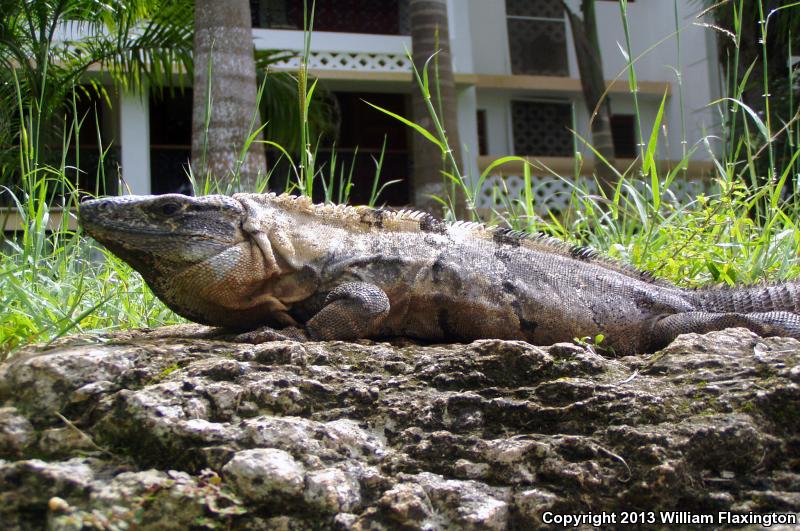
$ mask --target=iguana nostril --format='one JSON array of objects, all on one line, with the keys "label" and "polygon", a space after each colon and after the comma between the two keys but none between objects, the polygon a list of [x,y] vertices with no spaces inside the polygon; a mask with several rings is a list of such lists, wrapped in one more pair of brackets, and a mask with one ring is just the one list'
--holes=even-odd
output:
[{"label": "iguana nostril", "polygon": [[83,213],[94,211],[105,211],[109,209],[111,205],[110,201],[105,199],[89,199],[81,202],[80,209]]}]

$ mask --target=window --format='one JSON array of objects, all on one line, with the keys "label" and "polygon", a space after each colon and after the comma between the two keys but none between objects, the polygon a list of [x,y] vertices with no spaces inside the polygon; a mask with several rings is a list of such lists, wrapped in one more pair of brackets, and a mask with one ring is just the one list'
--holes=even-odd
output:
[{"label": "window", "polygon": [[635,135],[635,119],[634,115],[620,114],[614,114],[611,118],[611,126],[614,145],[615,158],[636,158],[637,154]]},{"label": "window", "polygon": [[[411,164],[409,145],[409,130],[400,122],[370,107],[364,102],[369,102],[406,117],[411,113],[406,94],[357,92],[334,92],[340,111],[341,120],[338,137],[334,148],[341,165],[347,165],[348,171],[353,164],[351,204],[367,204],[376,172],[376,162],[380,157],[385,138],[386,143],[378,186],[378,190],[386,182],[398,179],[403,180],[384,189],[378,200],[390,205],[404,205],[409,203],[408,186]],[[325,167],[325,175],[331,163],[326,160],[333,151],[320,147],[317,157],[317,167]],[[357,149],[357,158],[353,159]]]},{"label": "window", "polygon": [[506,7],[508,34],[512,73],[519,75],[536,75],[569,76],[566,40],[566,30],[563,6],[560,0],[506,0]]},{"label": "window", "polygon": [[192,116],[193,94],[191,89],[176,90],[172,91],[166,90],[160,92],[155,90],[151,92],[149,106],[150,134],[150,143],[151,189],[153,194],[171,193],[175,192],[191,194],[191,186],[187,176],[187,167],[191,157]]},{"label": "window", "polygon": [[486,110],[482,109],[477,110],[477,128],[478,150],[478,155],[488,155],[488,144],[486,118]]},{"label": "window", "polygon": [[561,157],[567,157],[572,156],[574,149],[573,138],[569,128],[572,128],[572,111],[570,103],[560,102],[512,101],[511,105],[512,113],[512,128],[514,148],[514,153],[518,155],[531,155]]},{"label": "window", "polygon": [[[43,151],[44,158],[65,156],[65,176],[81,190],[96,194],[116,193],[117,169],[120,157],[120,150],[113,143],[114,132],[110,118],[113,113],[105,98],[100,92],[101,88],[87,84],[76,88],[74,94],[74,109],[72,97],[68,97],[64,116],[56,114],[56,129],[43,134],[49,141]],[[76,140],[74,130],[69,129],[82,120]],[[69,132],[72,136],[68,139],[62,138],[62,131]],[[65,151],[62,142],[69,142],[69,149]],[[59,164],[59,162],[48,160],[49,163]],[[105,183],[99,179],[105,175]]]},{"label": "window", "polygon": [[[332,92],[337,102],[341,119],[337,131],[331,132],[336,137],[323,136],[317,144],[315,165],[336,201],[341,186],[345,186],[348,181],[352,182],[349,204],[365,204],[369,202],[376,174],[376,165],[383,149],[383,159],[376,190],[393,179],[401,181],[385,187],[378,197],[378,204],[397,206],[409,204],[409,178],[411,174],[410,129],[391,117],[371,107],[365,102],[369,102],[402,116],[408,116],[410,112],[408,95],[400,93],[342,92]],[[273,191],[285,190],[286,178],[293,173],[285,158],[276,149],[270,149],[268,165],[273,174],[269,184]],[[314,200],[324,201],[324,187],[318,184],[314,189]]]}]

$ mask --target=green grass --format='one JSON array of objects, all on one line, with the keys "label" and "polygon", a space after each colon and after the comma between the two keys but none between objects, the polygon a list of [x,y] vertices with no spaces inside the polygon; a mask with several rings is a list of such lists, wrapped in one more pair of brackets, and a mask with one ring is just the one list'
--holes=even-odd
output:
[{"label": "green grass", "polygon": [[[44,201],[38,201],[27,194],[19,199],[23,230],[4,242],[0,267],[0,304],[4,309],[0,321],[0,359],[26,343],[50,341],[69,333],[100,332],[129,326],[138,327],[178,322],[179,318],[154,297],[141,278],[120,260],[88,239],[70,230],[67,215],[55,230],[47,230],[51,211]],[[48,186],[48,181],[43,179],[35,185],[34,193]],[[71,199],[64,205],[75,212],[75,201]]]},{"label": "green grass", "polygon": [[[777,167],[770,148],[776,134],[798,135],[792,126],[779,133],[742,102],[743,86],[729,83],[726,99],[709,103],[719,108],[725,124],[723,154],[714,159],[716,192],[686,204],[678,203],[670,191],[683,172],[683,164],[665,173],[655,162],[662,147],[657,133],[643,140],[640,165],[621,174],[616,193],[604,198],[576,186],[567,212],[542,219],[533,212],[536,204],[529,178],[535,169],[525,166],[526,185],[520,198],[510,198],[501,190],[495,190],[505,206],[483,220],[531,232],[544,232],[565,240],[595,248],[615,258],[652,271],[683,286],[697,286],[715,282],[728,284],[783,280],[800,275],[798,217],[800,202],[797,193],[786,193],[799,152],[783,167]],[[47,199],[56,187],[69,188],[65,165],[46,166],[23,144],[20,148],[20,172],[23,176],[23,190],[15,199],[25,229],[2,244],[0,262],[0,359],[26,343],[48,341],[66,334],[175,323],[181,320],[152,295],[138,274],[95,243],[70,229],[66,219],[54,231],[45,230],[52,211]],[[298,161],[274,142],[266,143],[282,152],[294,168],[286,180],[288,191],[310,195],[316,186],[322,187],[327,201],[346,202],[352,187],[352,161],[337,161],[323,169],[315,167],[316,149],[305,125],[301,124],[303,150]],[[496,165],[477,176],[462,175],[451,159],[453,169],[442,179],[464,187],[464,196],[473,201]],[[230,192],[232,180],[216,181],[206,175],[192,179],[197,193]],[[442,149],[444,158],[452,154],[441,125],[429,133],[403,118],[416,133],[425,134]],[[297,100],[305,117],[316,85],[307,86],[306,75],[301,73]],[[75,192],[68,192],[61,206],[74,213],[77,201]],[[430,95],[430,81],[425,71],[416,73],[422,91]],[[381,190],[377,186],[381,163],[377,163],[371,203],[375,203]],[[75,139],[83,122],[74,121],[65,137]],[[769,158],[768,175],[759,174],[759,157]],[[635,87],[635,60],[632,56],[626,74]],[[262,175],[256,188],[265,189],[272,174]],[[698,149],[706,149],[703,144],[685,149],[685,161]],[[659,131],[660,111],[651,130]],[[578,143],[591,149],[590,141],[578,138]],[[496,164],[522,160],[509,156]],[[764,93],[769,93],[769,79],[764,79]],[[22,130],[35,124],[22,120]],[[439,125],[433,104],[428,107]],[[253,134],[248,142],[259,142]],[[571,182],[574,176],[560,176]],[[450,198],[440,198],[448,206]]]}]

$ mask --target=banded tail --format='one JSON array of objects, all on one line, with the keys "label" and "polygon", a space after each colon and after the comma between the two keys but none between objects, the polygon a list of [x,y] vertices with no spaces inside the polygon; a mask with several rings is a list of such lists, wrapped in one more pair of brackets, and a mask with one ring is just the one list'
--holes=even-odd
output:
[{"label": "banded tail", "polygon": [[743,287],[725,288],[706,288],[692,292],[692,300],[695,304],[697,310],[718,313],[737,313],[744,314],[780,311],[800,314],[800,282],[793,281],[772,285],[759,285]]},{"label": "banded tail", "polygon": [[800,339],[800,282],[788,282],[783,284],[717,289],[711,288],[688,292],[690,299],[695,304],[695,311],[678,313],[661,318],[654,325],[650,335],[648,347],[652,350],[662,348],[682,333],[704,333],[731,327],[745,327],[762,336],[782,336]]}]

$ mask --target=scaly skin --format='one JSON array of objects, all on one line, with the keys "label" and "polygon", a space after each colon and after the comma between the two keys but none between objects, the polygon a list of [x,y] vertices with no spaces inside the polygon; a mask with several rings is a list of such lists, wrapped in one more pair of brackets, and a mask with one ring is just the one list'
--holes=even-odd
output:
[{"label": "scaly skin", "polygon": [[304,198],[275,194],[191,197],[172,194],[160,196],[129,196],[92,200],[80,205],[80,220],[85,231],[139,271],[158,297],[179,314],[196,322],[243,331],[261,327],[299,329],[311,339],[348,339],[405,336],[433,342],[468,341],[480,338],[522,339],[538,345],[604,334],[604,345],[621,354],[651,351],[666,345],[679,334],[743,326],[763,335],[800,336],[800,290],[796,283],[720,290],[685,290],[599,256],[590,250],[571,247],[547,237],[531,237],[472,223],[446,224],[423,213],[314,204]]}]

